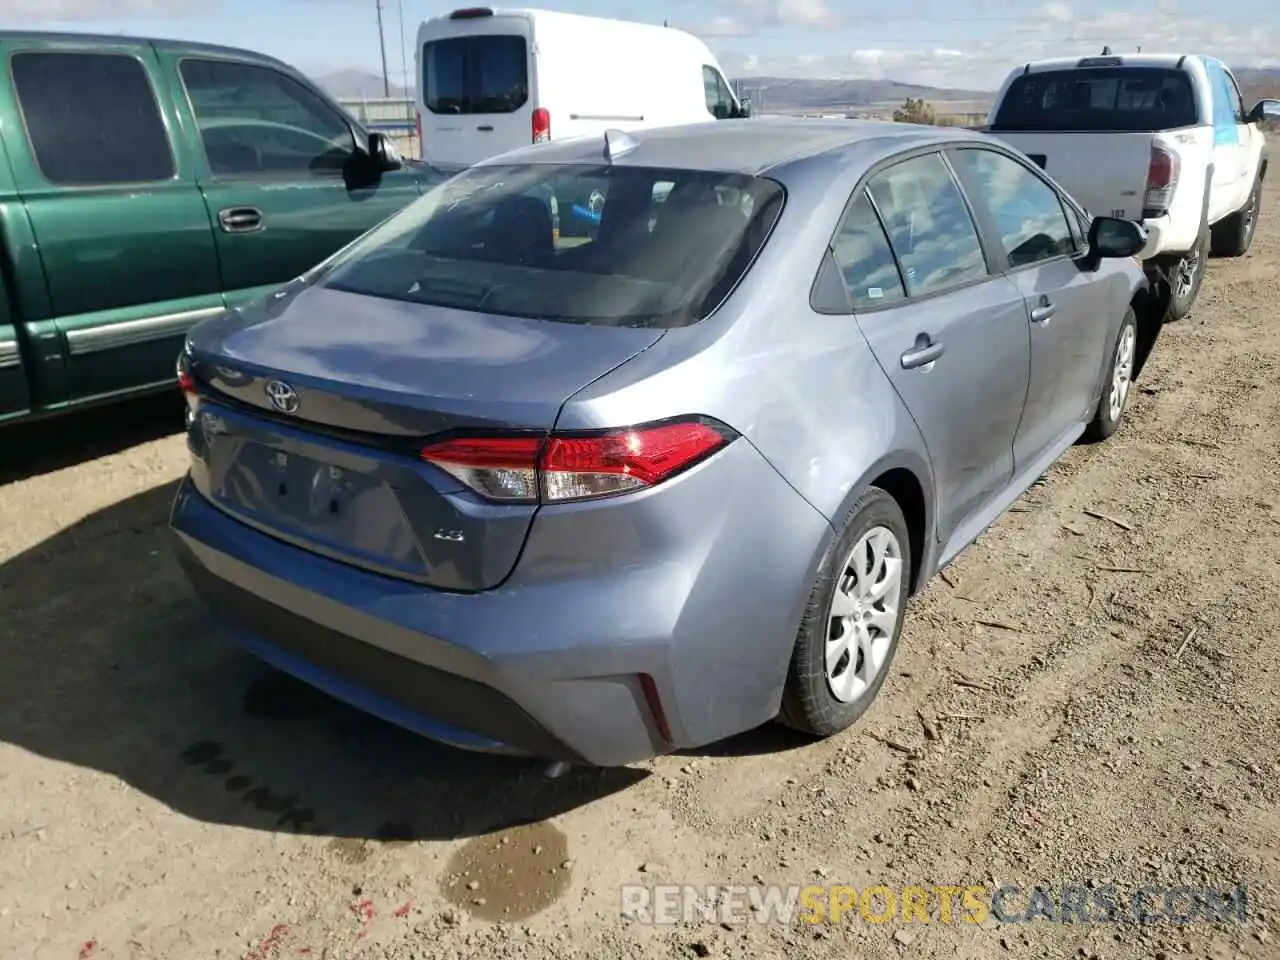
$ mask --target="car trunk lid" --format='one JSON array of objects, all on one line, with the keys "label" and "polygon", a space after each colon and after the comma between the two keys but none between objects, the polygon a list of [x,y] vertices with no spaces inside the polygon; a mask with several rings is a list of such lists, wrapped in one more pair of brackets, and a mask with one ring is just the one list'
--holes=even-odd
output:
[{"label": "car trunk lid", "polygon": [[191,333],[188,351],[203,397],[189,432],[196,488],[222,509],[252,525],[305,548],[376,571],[446,589],[483,590],[499,584],[514,566],[536,509],[535,504],[496,504],[476,497],[451,476],[417,456],[425,438],[457,431],[550,431],[566,398],[656,342],[662,331],[519,319],[417,305],[315,287],[282,292],[268,301],[202,324]]}]

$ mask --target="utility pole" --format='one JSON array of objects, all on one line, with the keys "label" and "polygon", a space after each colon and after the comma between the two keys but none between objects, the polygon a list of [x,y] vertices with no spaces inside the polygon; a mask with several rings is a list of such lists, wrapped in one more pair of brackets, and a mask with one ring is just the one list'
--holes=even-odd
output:
[{"label": "utility pole", "polygon": [[381,54],[382,74],[384,85],[384,97],[390,100],[390,90],[385,39],[383,27],[382,8],[382,0],[375,0],[377,15],[377,20]]},{"label": "utility pole", "polygon": [[407,64],[407,55],[405,43],[403,0],[398,0],[399,28],[401,57],[402,63],[403,85],[407,94],[410,89],[409,74]]}]

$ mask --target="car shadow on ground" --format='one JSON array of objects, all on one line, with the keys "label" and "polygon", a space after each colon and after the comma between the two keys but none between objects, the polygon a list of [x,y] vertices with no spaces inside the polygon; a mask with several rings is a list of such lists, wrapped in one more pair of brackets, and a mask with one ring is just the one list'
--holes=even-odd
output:
[{"label": "car shadow on ground", "polygon": [[177,433],[182,430],[184,401],[176,388],[170,393],[158,393],[119,404],[67,414],[56,419],[46,419],[2,428],[4,456],[0,466],[0,486],[38,477]]},{"label": "car shadow on ground", "polygon": [[76,523],[0,566],[0,705],[0,740],[37,755],[112,775],[186,816],[207,822],[264,830],[391,842],[476,836],[516,824],[542,821],[628,787],[648,775],[638,769],[572,769],[559,779],[547,780],[544,763],[467,753],[439,746],[347,706],[272,670],[227,643],[210,625],[172,557],[167,518],[176,483],[135,495]]}]

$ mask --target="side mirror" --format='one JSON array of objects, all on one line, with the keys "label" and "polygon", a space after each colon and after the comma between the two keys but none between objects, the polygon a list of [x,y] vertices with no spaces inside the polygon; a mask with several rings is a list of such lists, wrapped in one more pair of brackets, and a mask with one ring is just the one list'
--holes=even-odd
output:
[{"label": "side mirror", "polygon": [[739,115],[742,118],[748,118],[752,116],[752,110],[751,99],[748,97],[744,97],[741,101]]},{"label": "side mirror", "polygon": [[1280,121],[1280,100],[1270,99],[1263,99],[1256,103],[1248,116],[1249,123],[1255,124],[1269,121],[1273,122]]},{"label": "side mirror", "polygon": [[1131,220],[1109,217],[1095,217],[1090,224],[1088,234],[1088,242],[1090,257],[1096,265],[1103,259],[1131,258],[1138,256],[1147,243],[1148,231],[1139,223]]},{"label": "side mirror", "polygon": [[403,162],[399,155],[397,150],[385,134],[374,132],[369,134],[368,145],[368,153],[375,167],[381,172],[385,172],[397,170],[403,168]]}]

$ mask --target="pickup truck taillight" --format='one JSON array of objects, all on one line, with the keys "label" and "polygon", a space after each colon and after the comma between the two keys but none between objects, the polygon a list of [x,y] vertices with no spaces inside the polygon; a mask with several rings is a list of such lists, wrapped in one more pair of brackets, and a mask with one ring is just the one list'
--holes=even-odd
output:
[{"label": "pickup truck taillight", "polygon": [[1180,160],[1177,154],[1167,148],[1153,144],[1151,151],[1143,214],[1144,218],[1163,216],[1169,210],[1177,184],[1180,172]]}]

